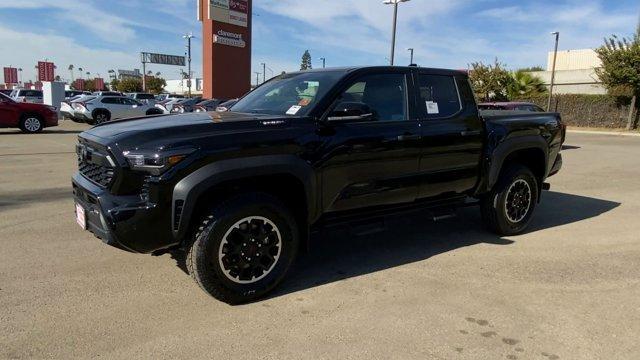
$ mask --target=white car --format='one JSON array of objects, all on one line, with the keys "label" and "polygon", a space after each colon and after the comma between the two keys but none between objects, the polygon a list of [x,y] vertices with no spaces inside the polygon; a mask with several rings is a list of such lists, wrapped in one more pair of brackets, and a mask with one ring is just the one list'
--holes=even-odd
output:
[{"label": "white car", "polygon": [[96,98],[90,95],[83,94],[81,95],[74,96],[62,102],[61,101],[60,114],[63,118],[70,119],[76,122],[83,122],[83,121],[75,117],[74,113],[75,111],[73,105],[74,102],[78,102],[87,101],[91,98]]},{"label": "white car", "polygon": [[19,89],[14,89],[11,94],[10,97],[17,102],[23,102],[43,104],[43,93],[41,90]]},{"label": "white car", "polygon": [[99,96],[92,99],[72,102],[74,110],[73,117],[81,119],[91,125],[98,124],[111,120],[124,118],[163,114],[160,110],[151,105],[144,104],[136,100],[122,96]]},{"label": "white car", "polygon": [[185,99],[186,98],[182,95],[177,95],[169,94],[165,99],[157,103],[156,104],[156,108],[161,109],[164,114],[168,114],[172,112],[173,106],[177,104],[179,102]]}]

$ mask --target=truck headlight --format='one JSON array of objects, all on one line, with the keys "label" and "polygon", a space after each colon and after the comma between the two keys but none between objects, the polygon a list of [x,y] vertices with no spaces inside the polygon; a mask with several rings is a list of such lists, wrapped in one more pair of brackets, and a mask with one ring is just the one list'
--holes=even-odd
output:
[{"label": "truck headlight", "polygon": [[187,148],[189,149],[179,149],[163,152],[128,151],[123,152],[123,154],[127,160],[132,170],[143,171],[155,175],[160,175],[177,164],[184,160],[187,156],[195,151],[195,149]]}]

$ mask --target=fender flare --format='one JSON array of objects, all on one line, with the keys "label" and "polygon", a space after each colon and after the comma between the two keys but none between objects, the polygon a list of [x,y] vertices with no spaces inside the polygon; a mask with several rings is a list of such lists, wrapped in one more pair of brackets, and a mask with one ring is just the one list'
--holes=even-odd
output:
[{"label": "fender flare", "polygon": [[[192,215],[199,197],[211,188],[223,182],[238,179],[244,179],[258,176],[282,174],[291,175],[300,180],[304,187],[309,220],[316,216],[318,203],[316,198],[317,188],[315,173],[309,164],[294,155],[267,155],[217,161],[200,168],[178,182],[174,187],[172,199],[172,229],[175,239],[181,239],[187,234],[189,221]],[[176,204],[182,200],[182,210],[180,214],[176,215]],[[180,217],[176,223],[176,216]]]},{"label": "fender flare", "polygon": [[488,191],[496,184],[498,180],[505,161],[509,155],[521,150],[534,149],[542,151],[544,155],[544,166],[545,170],[542,181],[547,176],[548,168],[548,159],[549,155],[547,142],[539,135],[527,135],[510,138],[499,143],[487,154],[487,166],[484,171],[485,175],[485,186],[480,189],[482,193]]}]

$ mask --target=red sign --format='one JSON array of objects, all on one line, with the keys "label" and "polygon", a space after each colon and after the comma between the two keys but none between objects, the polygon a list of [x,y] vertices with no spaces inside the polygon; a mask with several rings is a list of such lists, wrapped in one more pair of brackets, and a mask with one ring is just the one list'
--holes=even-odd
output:
[{"label": "red sign", "polygon": [[24,83],[23,84],[23,88],[26,89],[32,89],[30,88],[34,85],[33,84],[32,82],[26,82]]},{"label": "red sign", "polygon": [[95,78],[94,83],[94,84],[96,91],[99,91],[104,89],[105,87],[104,79],[102,78]]},{"label": "red sign", "polygon": [[41,81],[54,81],[55,75],[55,68],[54,63],[50,62],[38,62],[38,80]]},{"label": "red sign", "polygon": [[9,67],[4,67],[4,82],[8,84],[17,84],[18,82],[18,73],[17,68]]},{"label": "red sign", "polygon": [[73,86],[75,90],[84,91],[84,80],[82,79],[76,79]]},{"label": "red sign", "polygon": [[248,14],[248,4],[247,0],[230,0],[229,2],[229,6],[230,10],[240,12],[246,14]]},{"label": "red sign", "polygon": [[34,84],[35,90],[42,90],[43,86],[42,82],[40,81],[38,81]]}]

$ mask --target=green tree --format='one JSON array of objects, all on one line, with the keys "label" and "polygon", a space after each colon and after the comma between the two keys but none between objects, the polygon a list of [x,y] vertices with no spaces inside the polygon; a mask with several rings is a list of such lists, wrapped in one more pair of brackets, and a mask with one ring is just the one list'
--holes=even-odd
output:
[{"label": "green tree", "polygon": [[300,70],[305,70],[312,69],[312,65],[311,56],[309,52],[309,50],[305,50],[304,54],[302,56],[301,65]]},{"label": "green tree", "polygon": [[510,85],[514,80],[510,72],[506,69],[504,64],[495,59],[494,64],[486,65],[481,62],[476,62],[471,64],[472,68],[469,73],[469,77],[475,94],[480,101],[504,101],[508,100],[508,89]]},{"label": "green tree", "polygon": [[541,66],[533,66],[531,67],[527,67],[519,69],[518,71],[533,72],[541,71],[545,71],[545,69]]},{"label": "green tree", "polygon": [[507,91],[507,95],[510,100],[522,99],[526,99],[534,96],[543,94],[547,92],[547,90],[542,79],[528,72],[521,70],[519,70],[511,73],[512,81],[508,84]]},{"label": "green tree", "polygon": [[85,79],[84,82],[84,90],[87,91],[93,92],[98,90],[95,85],[96,85],[94,79]]},{"label": "green tree", "polygon": [[116,78],[112,80],[111,81],[109,86],[111,90],[116,91],[118,87],[119,83],[119,80]]},{"label": "green tree", "polygon": [[142,78],[128,77],[124,78],[117,83],[117,91],[125,93],[136,92],[142,92]]},{"label": "green tree", "polygon": [[602,63],[602,67],[595,71],[611,95],[624,95],[631,96],[632,99],[627,121],[627,130],[634,128],[634,112],[638,102],[637,100],[640,95],[640,22],[632,38],[620,38],[615,35],[604,39],[604,45],[595,50]]},{"label": "green tree", "polygon": [[165,86],[167,85],[165,79],[158,77],[147,77],[146,83],[147,91],[154,94],[158,94],[162,92],[163,91]]}]

